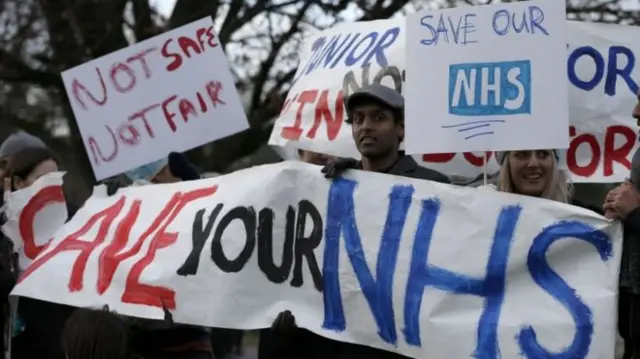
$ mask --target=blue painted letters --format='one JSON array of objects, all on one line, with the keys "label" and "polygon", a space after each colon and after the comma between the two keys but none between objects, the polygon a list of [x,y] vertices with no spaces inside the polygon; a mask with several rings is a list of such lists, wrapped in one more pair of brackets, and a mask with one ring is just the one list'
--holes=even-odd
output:
[{"label": "blue painted letters", "polygon": [[[398,261],[399,247],[414,192],[413,186],[396,185],[390,190],[388,210],[378,252],[374,278],[366,260],[364,246],[357,227],[354,193],[358,183],[352,180],[338,178],[331,185],[328,201],[325,232],[325,246],[323,272],[324,280],[324,329],[344,331],[347,325],[341,296],[339,263],[341,242],[343,237],[346,252],[364,297],[368,303],[382,340],[387,343],[397,345],[397,338],[393,298],[394,278]],[[429,264],[429,254],[441,206],[438,199],[426,199],[421,202],[421,210],[414,238],[404,301],[403,317],[404,321],[403,333],[406,343],[413,346],[421,346],[420,314],[423,296],[428,295],[427,286],[456,295],[472,295],[484,300],[484,308],[478,319],[476,348],[470,356],[480,359],[499,359],[501,355],[498,339],[498,329],[505,292],[506,272],[515,231],[522,209],[519,205],[504,206],[497,219],[484,279],[458,273]],[[523,327],[514,341],[518,344],[524,357],[531,359],[554,358],[585,358],[589,352],[593,333],[592,311],[576,293],[549,265],[546,259],[547,251],[555,242],[566,238],[582,240],[594,246],[604,262],[612,257],[612,244],[606,234],[584,223],[575,221],[562,221],[545,228],[534,239],[527,258],[527,268],[535,283],[566,308],[575,323],[574,340],[560,352],[551,352],[537,341],[535,330],[529,325]]]},{"label": "blue painted letters", "polygon": [[[424,45],[438,45],[441,38],[445,43],[460,44],[464,45],[478,42],[472,39],[470,35],[476,31],[473,21],[476,16],[475,14],[470,13],[462,16],[455,20],[448,16],[446,17],[441,14],[435,27],[430,24],[430,20],[434,20],[433,15],[427,15],[421,18],[420,24],[429,30],[430,34],[430,38],[426,38],[419,41]],[[449,37],[451,34],[451,40]]]},{"label": "blue painted letters", "polygon": [[576,239],[584,241],[592,245],[597,251],[603,261],[607,261],[612,255],[612,243],[606,234],[584,223],[575,221],[563,221],[546,228],[535,238],[528,254],[527,264],[530,272],[535,282],[560,303],[569,311],[575,323],[576,331],[572,343],[561,352],[552,353],[538,343],[535,330],[529,325],[523,328],[517,338],[519,344],[525,356],[531,359],[551,358],[556,359],[585,358],[589,352],[593,331],[592,313],[590,309],[579,297],[575,292],[549,265],[546,259],[546,253],[552,244],[559,240],[566,239]]},{"label": "blue painted letters", "polygon": [[[617,81],[619,76],[624,81],[628,88],[633,94],[637,94],[639,89],[638,83],[631,76],[635,66],[635,56],[632,50],[623,46],[611,46],[608,51],[606,58],[598,50],[591,46],[582,46],[573,50],[569,56],[567,63],[567,69],[569,81],[575,86],[585,91],[591,91],[597,87],[604,78],[604,92],[609,96],[615,96],[617,91]],[[587,75],[578,75],[577,68],[579,62],[586,61],[589,65],[585,68],[590,68],[595,67],[595,70]]]},{"label": "blue painted letters", "polygon": [[513,115],[531,113],[531,65],[529,60],[524,61],[516,61],[489,63],[466,63],[449,65],[449,114],[462,116]]},{"label": "blue painted letters", "polygon": [[464,294],[485,297],[485,308],[479,320],[477,335],[478,339],[474,357],[479,358],[499,358],[497,331],[501,307],[503,302],[506,270],[513,235],[521,210],[520,206],[504,207],[498,219],[488,264],[486,276],[483,280],[452,272],[428,264],[428,257],[433,231],[439,211],[440,205],[437,200],[425,200],[414,241],[414,245],[406,293],[404,314],[406,326],[404,330],[405,338],[408,344],[421,346],[419,319],[423,293],[426,286],[432,286],[438,289],[456,294]]},{"label": "blue painted letters", "polygon": [[374,32],[366,33],[350,33],[333,35],[331,38],[322,37],[318,38],[312,46],[312,54],[309,60],[302,68],[303,70],[298,74],[298,78],[307,75],[320,68],[328,68],[332,69],[341,63],[348,67],[354,66],[358,64],[362,67],[370,64],[374,59],[380,67],[385,67],[389,65],[389,61],[385,52],[389,48],[394,44],[398,37],[400,32],[400,28],[395,27],[389,29],[383,33]]},{"label": "blue painted letters", "polygon": [[492,23],[494,32],[498,35],[503,36],[509,34],[512,30],[516,33],[526,32],[524,33],[536,34],[536,29],[545,35],[549,36],[549,33],[543,25],[544,13],[542,9],[536,6],[529,6],[519,14],[514,12],[513,13],[506,9],[501,9],[494,13]]},{"label": "blue painted letters", "polygon": [[344,233],[346,250],[357,278],[378,326],[380,337],[387,343],[396,344],[397,337],[392,299],[392,289],[399,245],[405,221],[414,190],[412,186],[395,186],[389,195],[389,207],[379,249],[376,270],[376,280],[372,276],[366,261],[355,217],[355,207],[353,195],[357,182],[345,179],[336,179],[332,184],[329,195],[325,236],[325,247],[323,273],[325,283],[324,291],[325,318],[323,328],[341,331],[346,327],[343,305],[341,301],[338,271],[339,249],[341,233]]}]

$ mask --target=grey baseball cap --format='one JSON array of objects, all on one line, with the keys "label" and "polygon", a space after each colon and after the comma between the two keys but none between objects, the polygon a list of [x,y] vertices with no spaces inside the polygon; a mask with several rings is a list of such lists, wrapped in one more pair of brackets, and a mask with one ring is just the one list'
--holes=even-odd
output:
[{"label": "grey baseball cap", "polygon": [[40,148],[47,148],[44,142],[39,138],[28,133],[23,131],[19,131],[10,135],[0,146],[0,158],[16,155],[15,154],[27,148],[37,147]]},{"label": "grey baseball cap", "polygon": [[347,112],[351,111],[354,105],[362,100],[368,99],[380,102],[393,109],[402,111],[404,108],[404,97],[396,90],[380,84],[370,84],[359,89],[349,96],[345,104]]}]

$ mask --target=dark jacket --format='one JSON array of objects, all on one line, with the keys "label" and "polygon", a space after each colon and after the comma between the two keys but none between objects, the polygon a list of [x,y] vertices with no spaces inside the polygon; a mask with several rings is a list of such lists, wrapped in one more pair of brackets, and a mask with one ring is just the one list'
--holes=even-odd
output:
[{"label": "dark jacket", "polygon": [[437,171],[425,167],[419,166],[415,160],[410,156],[406,155],[402,155],[398,161],[394,165],[388,173],[394,175],[419,179],[428,180],[441,183],[450,184],[451,182],[447,176]]},{"label": "dark jacket", "polygon": [[[404,152],[400,152],[400,156],[393,166],[387,170],[381,172],[393,175],[411,178],[427,180],[448,184],[451,183],[450,179],[445,175],[437,171],[420,166],[418,164],[411,156],[404,154]],[[352,168],[362,169],[362,166],[360,161],[356,161]]]},{"label": "dark jacket", "polygon": [[[61,345],[61,337],[63,329],[67,319],[71,315],[75,308],[70,306],[53,303],[26,297],[20,297],[18,301],[18,314],[24,326],[24,331],[13,338],[12,351],[12,358],[19,359],[29,359],[33,358],[44,359],[64,359],[65,357]],[[78,207],[68,202],[67,203],[68,217],[70,220],[78,209]]]},{"label": "dark jacket", "polygon": [[623,223],[623,237],[622,258],[620,267],[618,317],[618,328],[620,336],[624,339],[624,352],[625,358],[638,355],[638,343],[640,343],[640,207],[630,211]]}]

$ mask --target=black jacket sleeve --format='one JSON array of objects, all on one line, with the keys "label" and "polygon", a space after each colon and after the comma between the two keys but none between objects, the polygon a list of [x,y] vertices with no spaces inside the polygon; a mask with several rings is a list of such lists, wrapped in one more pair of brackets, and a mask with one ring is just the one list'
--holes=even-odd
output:
[{"label": "black jacket sleeve", "polygon": [[640,207],[637,207],[628,214],[624,222],[624,227],[626,232],[631,233],[640,234]]}]

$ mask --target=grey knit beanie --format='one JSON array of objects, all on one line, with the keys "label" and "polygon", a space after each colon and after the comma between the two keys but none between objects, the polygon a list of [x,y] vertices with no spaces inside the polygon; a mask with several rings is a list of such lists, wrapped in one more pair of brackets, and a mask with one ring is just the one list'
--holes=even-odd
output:
[{"label": "grey knit beanie", "polygon": [[21,151],[27,148],[37,147],[40,148],[48,148],[45,144],[41,139],[23,131],[19,131],[10,135],[0,146],[0,158],[12,156]]}]

